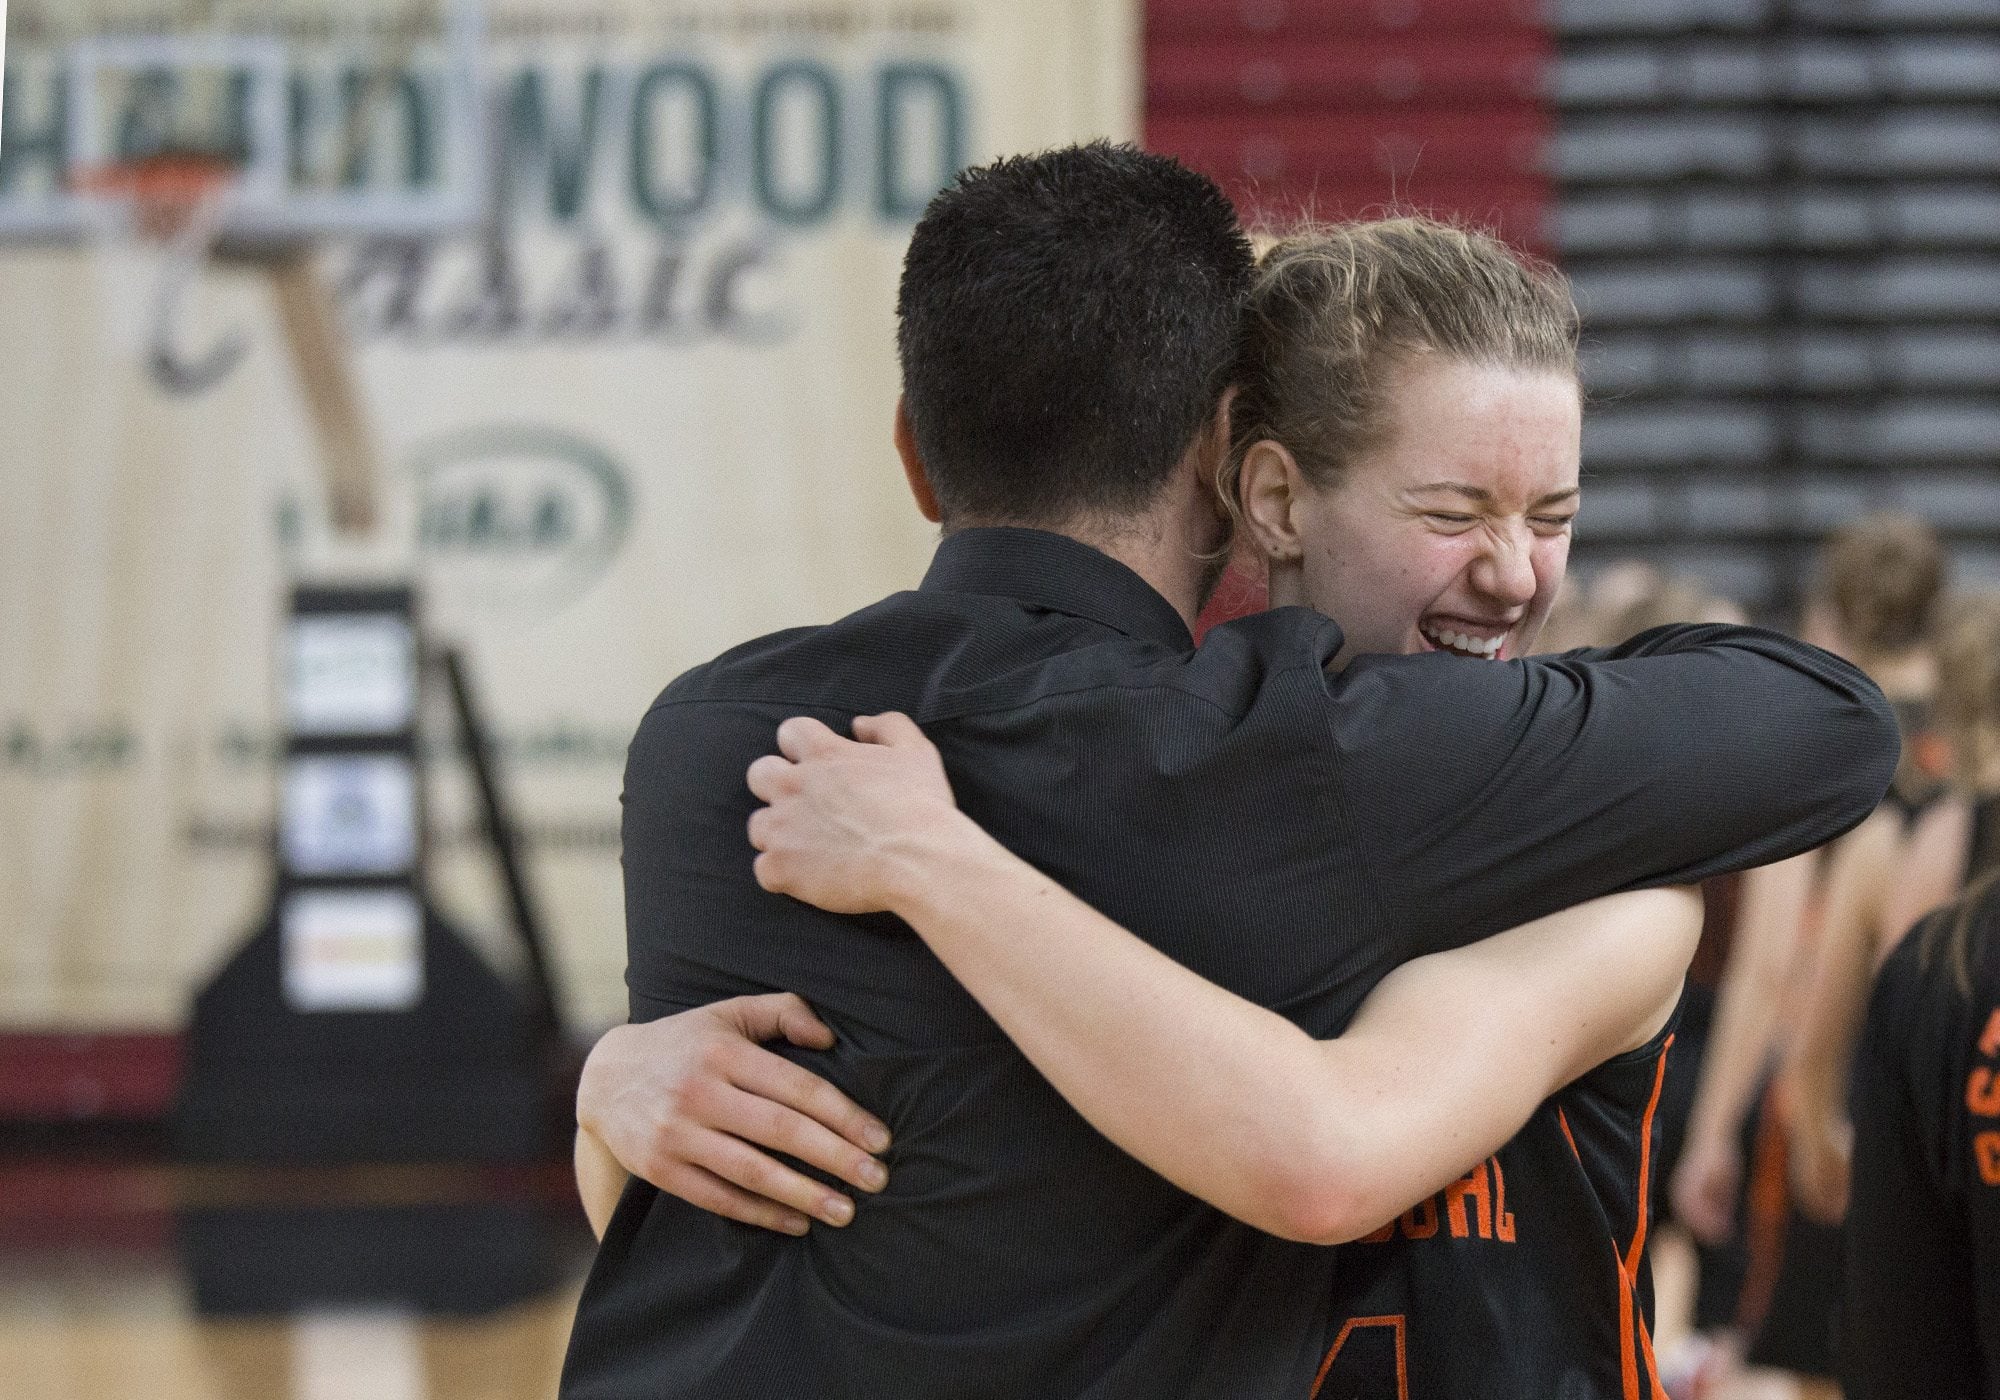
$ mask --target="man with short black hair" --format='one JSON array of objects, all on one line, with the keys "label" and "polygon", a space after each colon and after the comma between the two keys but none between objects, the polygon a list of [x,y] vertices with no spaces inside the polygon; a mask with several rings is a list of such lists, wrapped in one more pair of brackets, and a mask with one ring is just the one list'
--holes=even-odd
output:
[{"label": "man with short black hair", "polygon": [[1038,156],[1009,158],[969,171],[928,209],[908,249],[898,295],[898,346],[908,429],[945,525],[1000,523],[1052,527],[1148,510],[1223,395],[1233,364],[1238,314],[1253,272],[1252,254],[1231,205],[1211,181],[1173,162],[1101,142]]}]

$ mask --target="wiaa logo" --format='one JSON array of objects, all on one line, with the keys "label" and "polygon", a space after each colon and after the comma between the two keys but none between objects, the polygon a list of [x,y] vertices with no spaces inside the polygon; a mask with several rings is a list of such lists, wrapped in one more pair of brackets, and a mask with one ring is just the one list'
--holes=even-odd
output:
[{"label": "wiaa logo", "polygon": [[446,611],[506,612],[538,618],[558,612],[586,594],[607,572],[629,532],[632,516],[631,490],[618,464],[596,444],[564,430],[539,425],[499,424],[453,432],[421,445],[406,467],[416,496],[419,554],[428,599]]}]

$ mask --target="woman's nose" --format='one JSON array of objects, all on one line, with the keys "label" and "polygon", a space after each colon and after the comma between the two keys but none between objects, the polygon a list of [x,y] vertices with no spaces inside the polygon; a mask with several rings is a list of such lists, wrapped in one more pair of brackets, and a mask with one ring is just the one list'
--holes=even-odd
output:
[{"label": "woman's nose", "polygon": [[1524,606],[1536,596],[1537,584],[1530,544],[1512,530],[1496,533],[1473,567],[1471,582],[1479,592],[1508,607]]}]

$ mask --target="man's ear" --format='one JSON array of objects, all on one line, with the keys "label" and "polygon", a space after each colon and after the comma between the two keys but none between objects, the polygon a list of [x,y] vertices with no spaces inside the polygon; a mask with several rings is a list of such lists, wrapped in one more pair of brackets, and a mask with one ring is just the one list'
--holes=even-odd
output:
[{"label": "man's ear", "polygon": [[1213,492],[1221,465],[1227,460],[1232,441],[1231,418],[1234,400],[1238,392],[1237,386],[1231,385],[1225,389],[1205,430],[1205,448],[1202,466],[1202,485]]},{"label": "man's ear", "polygon": [[942,512],[919,453],[904,398],[899,394],[894,415],[894,443],[902,463],[909,489],[923,518],[933,523],[941,523]]},{"label": "man's ear", "polygon": [[1296,511],[1303,482],[1303,475],[1289,450],[1274,440],[1264,439],[1253,444],[1245,451],[1238,482],[1238,499],[1246,530],[1260,555],[1275,566],[1299,561],[1303,553]]}]

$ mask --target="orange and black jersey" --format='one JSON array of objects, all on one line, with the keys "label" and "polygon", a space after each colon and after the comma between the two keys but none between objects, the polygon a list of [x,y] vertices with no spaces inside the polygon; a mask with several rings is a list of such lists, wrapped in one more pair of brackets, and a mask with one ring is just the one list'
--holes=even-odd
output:
[{"label": "orange and black jersey", "polygon": [[1654,1126],[1672,1033],[1671,1025],[1643,1047],[1608,1061],[1542,1105],[1519,1135],[1457,1183],[1339,1255],[1333,1325],[1314,1397],[1323,1400],[1513,1400],[1529,1396],[1581,1400],[1651,1400],[1662,1395],[1650,1344],[1651,1284],[1646,1258],[1647,1204],[1656,1146]]},{"label": "orange and black jersey", "polygon": [[[1920,920],[1884,963],[1875,987],[1856,1058],[1852,1094],[1855,1136],[1840,1357],[1843,1386],[1851,1400],[2000,1400],[2000,885],[1988,884],[1969,923],[1969,996],[1945,934],[1963,906],[1951,905]],[[1974,859],[2000,845],[2000,799],[1988,798],[1977,810]]]}]

